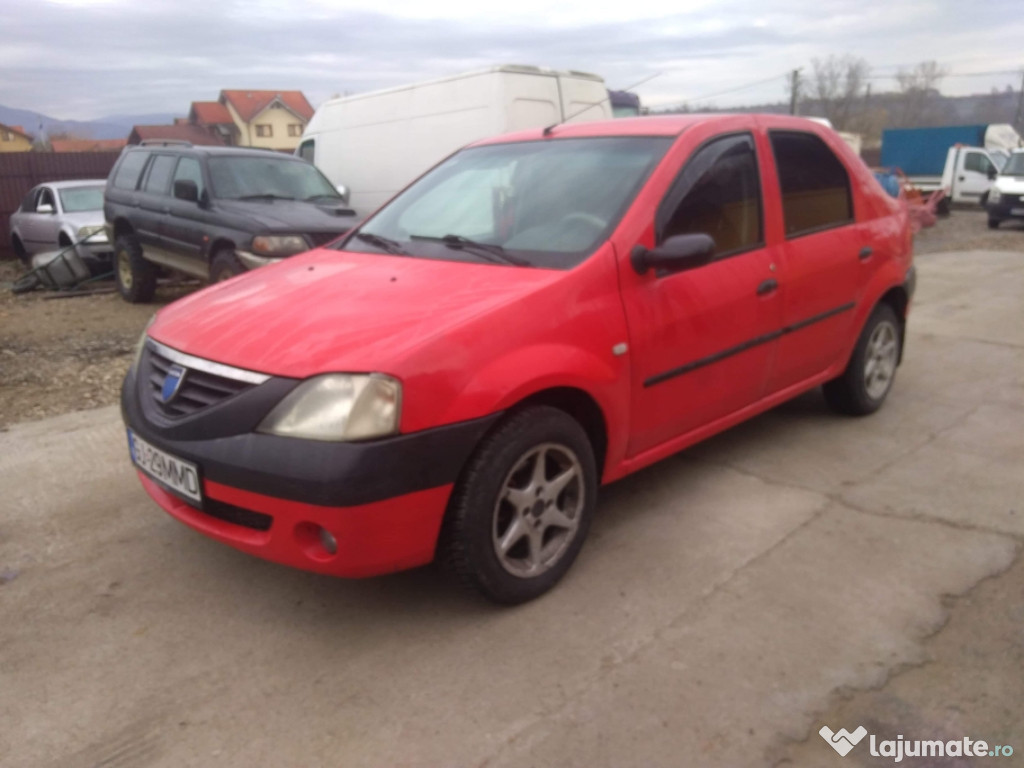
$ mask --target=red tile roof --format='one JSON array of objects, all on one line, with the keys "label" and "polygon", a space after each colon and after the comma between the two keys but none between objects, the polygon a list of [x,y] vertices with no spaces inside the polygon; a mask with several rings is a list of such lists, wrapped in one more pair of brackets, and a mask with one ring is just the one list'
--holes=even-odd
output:
[{"label": "red tile roof", "polygon": [[223,124],[234,125],[234,122],[224,104],[215,101],[211,102],[204,102],[194,101],[191,106],[190,119],[197,123],[214,125],[219,124]]},{"label": "red tile roof", "polygon": [[105,140],[85,139],[54,139],[50,141],[53,152],[95,152],[118,151],[126,145],[127,139],[109,139]]},{"label": "red tile roof", "polygon": [[283,104],[307,121],[312,118],[314,111],[302,91],[262,91],[240,90],[222,90],[220,96],[221,103],[229,102],[245,122],[249,122],[278,97]]},{"label": "red tile roof", "polygon": [[213,145],[220,146],[225,143],[218,137],[210,133],[199,125],[166,125],[146,126],[138,125],[134,126],[128,138],[128,144],[137,144],[144,140],[158,140],[162,139],[178,141],[187,141],[196,145]]}]

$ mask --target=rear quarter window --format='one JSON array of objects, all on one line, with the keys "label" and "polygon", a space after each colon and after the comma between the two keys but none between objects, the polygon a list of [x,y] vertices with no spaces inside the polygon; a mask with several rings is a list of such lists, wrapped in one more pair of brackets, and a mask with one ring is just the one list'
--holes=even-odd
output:
[{"label": "rear quarter window", "polygon": [[800,132],[772,131],[770,137],[782,198],[786,238],[790,238],[849,223],[854,219],[850,181],[845,167],[821,138],[813,134]]},{"label": "rear quarter window", "polygon": [[135,151],[126,154],[116,169],[112,183],[115,188],[132,190],[136,189],[141,172],[146,163],[150,153]]}]

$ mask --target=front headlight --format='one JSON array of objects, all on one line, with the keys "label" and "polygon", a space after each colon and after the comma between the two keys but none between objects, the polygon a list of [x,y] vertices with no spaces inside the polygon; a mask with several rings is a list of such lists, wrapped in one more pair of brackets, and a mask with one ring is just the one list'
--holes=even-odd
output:
[{"label": "front headlight", "polygon": [[94,236],[105,232],[105,227],[102,225],[81,226],[77,231],[77,238],[80,240]]},{"label": "front headlight", "polygon": [[252,252],[265,256],[288,256],[309,250],[309,245],[303,237],[296,235],[262,235],[254,237],[252,244]]},{"label": "front headlight", "polygon": [[1001,196],[999,189],[994,186],[990,190],[988,198],[988,202],[993,203],[999,203]]},{"label": "front headlight", "polygon": [[401,385],[396,379],[380,374],[328,374],[315,377],[304,382],[285,397],[259,425],[258,431],[275,435],[325,441],[350,441],[381,437],[397,433],[400,419]]}]

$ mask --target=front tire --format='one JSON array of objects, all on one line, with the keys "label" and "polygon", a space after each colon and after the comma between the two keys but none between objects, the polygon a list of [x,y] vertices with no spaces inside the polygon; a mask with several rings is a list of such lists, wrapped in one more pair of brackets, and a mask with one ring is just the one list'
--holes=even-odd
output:
[{"label": "front tire", "polygon": [[823,389],[826,401],[833,410],[848,415],[866,415],[877,411],[884,402],[891,388],[900,356],[901,335],[899,321],[892,307],[887,304],[878,304],[863,329],[848,365],[841,376],[824,384]]},{"label": "front tire", "polygon": [[121,295],[129,303],[146,303],[152,300],[156,290],[157,267],[143,258],[141,246],[133,235],[122,235],[116,238],[114,256],[116,285]]},{"label": "front tire", "polygon": [[512,414],[484,439],[469,461],[453,495],[442,531],[440,545],[441,558],[463,582],[493,602],[512,605],[535,599],[553,587],[568,571],[581,549],[589,527],[597,496],[597,473],[593,449],[583,428],[565,412],[548,406],[534,406]]},{"label": "front tire", "polygon": [[218,252],[215,256],[211,263],[210,272],[210,283],[217,283],[229,279],[246,271],[244,267],[232,250],[226,249]]},{"label": "front tire", "polygon": [[996,229],[1000,226],[1001,220],[997,218],[989,217],[988,220],[988,229]]}]

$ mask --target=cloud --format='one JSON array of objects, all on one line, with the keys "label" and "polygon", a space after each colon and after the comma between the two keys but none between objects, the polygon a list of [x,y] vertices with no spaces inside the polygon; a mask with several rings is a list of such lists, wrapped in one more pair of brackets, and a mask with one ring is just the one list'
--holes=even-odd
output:
[{"label": "cloud", "polygon": [[[191,100],[213,99],[222,88],[302,89],[314,104],[336,93],[361,92],[503,63],[520,63],[591,71],[603,75],[611,87],[624,87],[658,72],[662,73],[638,91],[649,104],[680,102],[775,76],[779,79],[723,99],[721,104],[782,99],[785,73],[817,56],[851,52],[877,64],[910,63],[943,54],[963,62],[974,56],[981,69],[1016,67],[1022,25],[1009,1],[993,0],[984,14],[999,24],[977,24],[977,12],[961,3],[910,0],[898,4],[852,0],[819,0],[810,10],[804,0],[734,0],[676,5],[638,1],[606,8],[592,2],[523,0],[499,16],[490,5],[466,0],[392,0],[386,13],[364,1],[291,3],[275,0],[216,2],[152,0],[142,4],[116,0],[5,0],[0,12],[6,42],[0,50],[0,103],[63,117],[91,118],[113,113],[168,112],[186,113]],[[971,89],[971,81],[946,83]]]}]

